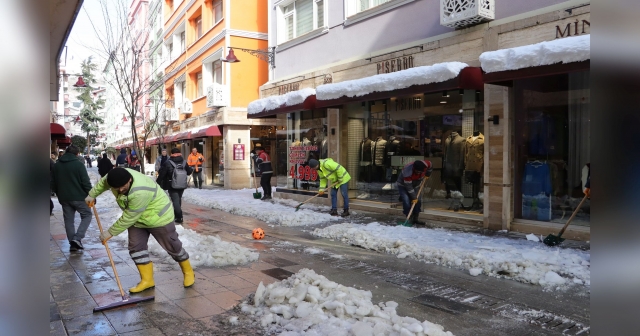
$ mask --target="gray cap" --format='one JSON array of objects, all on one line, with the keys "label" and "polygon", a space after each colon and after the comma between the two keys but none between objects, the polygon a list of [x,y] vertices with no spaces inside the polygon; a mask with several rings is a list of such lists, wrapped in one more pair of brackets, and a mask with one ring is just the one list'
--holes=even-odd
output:
[{"label": "gray cap", "polygon": [[310,159],[308,163],[311,168],[315,168],[319,166],[319,161],[315,159]]}]

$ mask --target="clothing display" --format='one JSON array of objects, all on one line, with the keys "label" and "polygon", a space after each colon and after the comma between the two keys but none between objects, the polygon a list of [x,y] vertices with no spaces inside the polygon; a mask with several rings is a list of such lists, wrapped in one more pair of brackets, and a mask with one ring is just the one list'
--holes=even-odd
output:
[{"label": "clothing display", "polygon": [[385,156],[385,166],[390,168],[391,164],[391,156],[395,155],[399,155],[400,147],[400,141],[396,139],[395,135],[390,137],[389,136],[389,141],[387,142],[387,146],[386,148],[387,152]]},{"label": "clothing display", "polygon": [[546,195],[551,195],[552,191],[551,174],[550,166],[547,162],[534,161],[526,163],[524,171],[522,185],[522,195],[535,196],[542,193]]},{"label": "clothing display", "polygon": [[366,165],[371,164],[372,160],[372,143],[373,143],[370,139],[366,138],[361,142],[360,149],[361,147],[360,154],[360,159],[361,165]]},{"label": "clothing display", "polygon": [[384,140],[380,135],[372,144],[372,149],[371,147],[372,152],[373,160],[374,165],[379,166],[383,166],[385,161],[387,140]]},{"label": "clothing display", "polygon": [[444,159],[444,172],[447,177],[461,177],[465,167],[464,161],[465,157],[465,139],[456,132],[455,131],[445,140]]},{"label": "clothing display", "polygon": [[477,136],[472,135],[467,138],[465,142],[465,170],[468,171],[482,172],[484,164],[484,138],[483,134],[478,132]]}]

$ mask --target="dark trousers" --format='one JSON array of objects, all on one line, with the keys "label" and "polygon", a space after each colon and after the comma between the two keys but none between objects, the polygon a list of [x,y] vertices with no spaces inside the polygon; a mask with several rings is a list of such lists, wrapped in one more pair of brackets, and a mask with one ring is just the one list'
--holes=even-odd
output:
[{"label": "dark trousers", "polygon": [[272,192],[271,181],[272,173],[265,173],[261,175],[260,184],[263,189],[265,196],[271,196]]},{"label": "dark trousers", "polygon": [[149,236],[152,235],[161,246],[175,261],[180,262],[189,259],[188,253],[184,250],[177,234],[174,221],[164,226],[153,228],[139,228],[132,226],[128,228],[128,232],[129,240],[128,247],[130,255],[137,265],[147,264],[152,261],[149,258],[148,243]]},{"label": "dark trousers", "polygon": [[[412,204],[411,203],[411,198],[406,188],[401,186],[398,186],[398,188],[399,194],[403,204],[403,213],[406,217],[408,215],[411,209]],[[416,214],[421,212],[421,196],[420,198],[419,196],[418,201],[413,210],[412,215]]]},{"label": "dark trousers", "polygon": [[200,169],[197,173],[194,168],[194,170],[192,174],[193,182],[194,180],[194,187],[196,187],[201,188],[202,186],[203,181],[202,178],[202,170],[200,167]]},{"label": "dark trousers", "polygon": [[[59,201],[63,209],[63,217],[68,241],[76,240],[81,241],[84,237],[92,219],[92,213],[88,205],[83,201]],[[75,228],[74,219],[76,211],[80,214],[81,220],[77,230]]]},{"label": "dark trousers", "polygon": [[168,191],[171,200],[173,205],[175,220],[180,221],[184,220],[183,219],[183,215],[181,207],[181,201],[184,190],[185,189],[175,189],[169,188]]}]

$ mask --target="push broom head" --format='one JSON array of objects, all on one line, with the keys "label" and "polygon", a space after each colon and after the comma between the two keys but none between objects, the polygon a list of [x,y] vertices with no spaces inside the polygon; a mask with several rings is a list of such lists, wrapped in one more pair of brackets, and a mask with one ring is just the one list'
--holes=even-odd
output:
[{"label": "push broom head", "polygon": [[107,305],[95,307],[93,310],[94,313],[107,310],[138,303],[143,302],[154,300],[155,296],[151,296],[147,297],[139,297],[129,298],[120,302],[112,303]]}]

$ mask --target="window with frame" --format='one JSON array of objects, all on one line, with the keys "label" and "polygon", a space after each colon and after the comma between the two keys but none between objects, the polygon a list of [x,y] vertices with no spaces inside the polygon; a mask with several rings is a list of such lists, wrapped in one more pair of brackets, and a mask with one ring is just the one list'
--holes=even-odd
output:
[{"label": "window with frame", "polygon": [[196,98],[202,97],[203,95],[203,81],[202,72],[198,72],[196,75]]},{"label": "window with frame", "polygon": [[172,58],[173,56],[173,43],[170,43],[167,48],[168,48],[169,57]]},{"label": "window with frame", "polygon": [[180,33],[180,49],[181,53],[184,52],[185,52],[186,48],[185,37],[185,33],[184,31]]},{"label": "window with frame", "polygon": [[194,21],[195,28],[196,38],[197,39],[201,38],[203,33],[202,26],[202,16],[198,16]]},{"label": "window with frame", "polygon": [[220,61],[215,61],[214,63],[213,61],[212,81],[213,83],[222,84],[222,62]]},{"label": "window with frame", "polygon": [[181,90],[181,102],[187,101],[186,100],[186,81],[183,80],[180,84]]},{"label": "window with frame", "polygon": [[221,20],[222,20],[223,14],[223,1],[221,0],[213,0],[212,5],[212,11],[213,23],[214,25]]},{"label": "window with frame", "polygon": [[285,42],[306,34],[314,30],[325,26],[325,15],[324,0],[296,0],[285,6],[280,6],[281,16],[281,32],[280,37],[281,43]]},{"label": "window with frame", "polygon": [[394,0],[348,0],[347,16],[351,16],[359,13],[373,8],[388,2],[392,1]]}]

